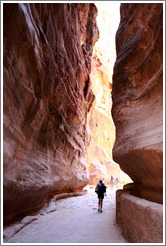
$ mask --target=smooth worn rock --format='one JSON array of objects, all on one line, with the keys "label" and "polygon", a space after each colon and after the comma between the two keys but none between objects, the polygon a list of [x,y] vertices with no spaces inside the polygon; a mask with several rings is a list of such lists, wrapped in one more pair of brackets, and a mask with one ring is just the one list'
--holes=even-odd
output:
[{"label": "smooth worn rock", "polygon": [[52,194],[76,190],[80,190],[89,182],[89,177],[85,157],[85,152],[87,144],[87,113],[92,105],[94,98],[92,91],[90,91],[90,80],[89,76],[91,68],[91,58],[93,47],[98,37],[98,30],[96,22],[97,9],[93,3],[63,3],[4,3],[3,8],[3,18],[4,31],[3,35],[4,63],[3,99],[4,113],[3,117],[4,123],[3,131],[4,171],[3,175],[4,185],[4,223],[6,224],[36,210],[40,209]]},{"label": "smooth worn rock", "polygon": [[113,100],[112,114],[116,129],[116,139],[113,151],[113,160],[118,163],[123,171],[129,175],[134,182],[134,189],[132,189],[133,194],[156,202],[162,203],[163,193],[162,194],[163,182],[163,81],[162,77],[163,73],[163,3],[130,3],[128,4],[121,4],[121,19],[116,38],[117,59],[114,67],[112,96]]},{"label": "smooth worn rock", "polygon": [[3,241],[4,243],[8,241],[7,240],[16,234],[20,231],[26,226],[27,226],[38,219],[40,216],[41,215],[37,215],[33,216],[28,216],[24,217],[21,221],[16,223],[4,228],[3,231]]},{"label": "smooth worn rock", "polygon": [[128,240],[133,243],[163,243],[163,205],[133,196],[127,192],[119,189],[116,193],[116,220],[118,224],[122,227],[124,237]]},{"label": "smooth worn rock", "polygon": [[112,119],[111,113],[112,101],[111,95],[112,85],[112,76],[113,66],[116,58],[115,45],[115,33],[119,23],[119,3],[107,3],[95,2],[95,4],[98,8],[97,24],[98,24],[100,32],[100,36],[93,49],[91,72],[90,74],[91,82],[91,89],[95,97],[94,102],[88,114],[88,130],[90,134],[86,155],[86,160],[89,172],[90,179],[89,184],[96,185],[100,179],[104,178],[107,184],[110,184],[111,175],[118,178],[125,183],[132,180],[119,168],[119,165],[112,160],[112,149],[114,144],[115,138],[115,128],[114,123]]},{"label": "smooth worn rock", "polygon": [[92,185],[97,185],[99,181],[100,180],[107,177],[107,170],[105,166],[106,165],[103,165],[100,161],[93,159],[89,168],[89,173],[90,177],[89,184]]},{"label": "smooth worn rock", "polygon": [[106,153],[105,153],[104,149],[100,148],[96,148],[96,152],[95,155],[96,159],[94,158],[88,168],[89,172],[89,184],[92,185],[98,185],[96,184],[100,181],[98,180],[104,180],[107,186],[111,184],[111,176],[113,176],[114,180],[114,185],[115,183],[115,179],[118,178],[120,184],[124,184],[128,182],[132,182],[132,181],[128,175],[121,171],[119,165],[110,159],[107,159]]}]

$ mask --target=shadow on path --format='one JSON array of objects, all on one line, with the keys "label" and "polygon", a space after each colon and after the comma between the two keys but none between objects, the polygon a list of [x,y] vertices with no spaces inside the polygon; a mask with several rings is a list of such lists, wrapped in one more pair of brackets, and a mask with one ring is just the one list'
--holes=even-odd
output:
[{"label": "shadow on path", "polygon": [[57,201],[56,204],[57,211],[42,216],[38,219],[25,227],[15,235],[8,240],[8,243],[129,243],[123,238],[121,230],[115,221],[115,189],[111,190],[109,187],[107,190],[107,195],[104,199],[103,206],[103,213],[98,213],[97,210],[98,201],[96,193],[94,191],[94,187],[88,186],[84,188],[88,190],[88,193],[82,196],[66,198]]}]

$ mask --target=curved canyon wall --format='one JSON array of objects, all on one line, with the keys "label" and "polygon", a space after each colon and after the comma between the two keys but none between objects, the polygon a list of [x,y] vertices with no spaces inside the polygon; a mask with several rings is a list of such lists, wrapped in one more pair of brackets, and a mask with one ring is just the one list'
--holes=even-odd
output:
[{"label": "curved canyon wall", "polygon": [[[90,76],[92,84],[91,89],[95,96],[95,100],[88,114],[87,122],[88,122],[89,139],[87,148],[86,157],[87,166],[89,171],[89,185],[96,185],[99,181],[99,180],[104,178],[106,184],[110,185],[110,180],[112,176],[119,179],[120,183],[133,182],[125,173],[121,171],[119,165],[112,160],[112,149],[114,144],[115,138],[115,127],[112,118],[111,113],[112,101],[111,96],[112,82],[110,68],[111,67],[108,61],[108,59],[104,52],[98,47],[98,41],[94,47],[92,59],[92,67]],[[104,48],[105,46],[104,42],[103,44]]]},{"label": "curved canyon wall", "polygon": [[95,96],[95,100],[92,106],[88,115],[89,144],[87,148],[86,159],[89,172],[89,185],[96,185],[100,179],[105,179],[106,184],[110,185],[110,180],[112,176],[119,179],[120,183],[132,182],[128,175],[121,171],[119,165],[112,160],[112,149],[114,144],[115,138],[115,127],[112,118],[111,114],[112,100],[111,94],[112,88],[112,79],[113,69],[116,57],[115,44],[115,34],[118,27],[120,17],[119,8],[120,4],[109,2],[96,2],[95,4],[98,9],[97,24],[99,28],[100,32],[100,36],[93,49],[91,72],[90,76],[91,82],[91,90]]},{"label": "curved canyon wall", "polygon": [[4,10],[3,34],[4,62],[3,103],[4,116],[3,137],[4,165],[3,172],[4,188],[3,192],[4,196],[4,222],[7,223],[18,218],[20,216],[39,209],[47,198],[53,193],[58,193],[62,192],[82,189],[89,181],[89,176],[86,165],[85,154],[88,136],[87,129],[87,114],[91,107],[95,97],[90,89],[90,82],[91,58],[93,47],[99,35],[96,20],[97,10],[94,4],[82,4],[78,3],[54,4],[38,3],[28,4],[4,3]]},{"label": "curved canyon wall", "polygon": [[[88,115],[89,144],[87,148],[86,159],[90,177],[89,184],[93,184],[96,185],[99,181],[99,179],[104,179],[109,182],[111,177],[110,172],[106,167],[106,163],[109,161],[113,163],[112,158],[112,149],[115,139],[115,129],[113,121],[111,115],[111,88],[112,84],[107,75],[110,73],[109,68],[105,66],[104,60],[103,62],[101,58],[106,59],[105,56],[100,49],[96,47],[97,43],[96,44],[93,51],[92,62],[92,67],[90,76],[92,84],[91,88],[95,96],[95,100],[91,109]],[[115,169],[117,165],[114,163]],[[114,168],[112,164],[112,169]]]},{"label": "curved canyon wall", "polygon": [[156,202],[162,203],[163,171],[163,77],[162,79],[163,71],[163,7],[161,3],[132,3],[130,4],[121,4],[121,21],[116,36],[117,59],[114,68],[112,97],[113,101],[112,113],[114,122],[116,127],[116,139],[113,151],[113,159],[120,164],[121,169],[129,175],[135,183],[131,189],[133,194]]}]

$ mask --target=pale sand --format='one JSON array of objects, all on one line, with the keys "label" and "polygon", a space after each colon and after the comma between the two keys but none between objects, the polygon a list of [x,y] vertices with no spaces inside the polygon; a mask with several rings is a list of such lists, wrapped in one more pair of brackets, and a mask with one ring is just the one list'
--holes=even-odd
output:
[{"label": "pale sand", "polygon": [[84,188],[88,190],[88,193],[82,196],[72,197],[59,200],[56,203],[56,211],[41,216],[35,221],[26,226],[16,234],[9,239],[7,243],[124,243],[128,243],[122,235],[122,231],[115,221],[115,193],[116,189],[111,190],[109,187],[107,190],[107,195],[104,199],[103,206],[103,213],[98,213],[97,206],[98,208],[98,201],[96,193],[94,192],[94,188],[88,186]]}]

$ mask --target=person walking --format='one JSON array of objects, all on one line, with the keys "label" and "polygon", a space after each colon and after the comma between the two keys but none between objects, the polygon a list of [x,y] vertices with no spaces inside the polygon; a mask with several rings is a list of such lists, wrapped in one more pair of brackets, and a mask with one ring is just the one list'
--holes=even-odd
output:
[{"label": "person walking", "polygon": [[117,177],[115,180],[116,188],[118,188],[119,180]]},{"label": "person walking", "polygon": [[104,185],[102,180],[100,180],[95,189],[96,194],[97,192],[98,198],[98,212],[100,212],[100,213],[104,211],[102,209],[103,205],[104,193],[106,193],[106,188],[105,183]]},{"label": "person walking", "polygon": [[111,189],[113,189],[114,181],[114,179],[112,175],[111,177]]}]

